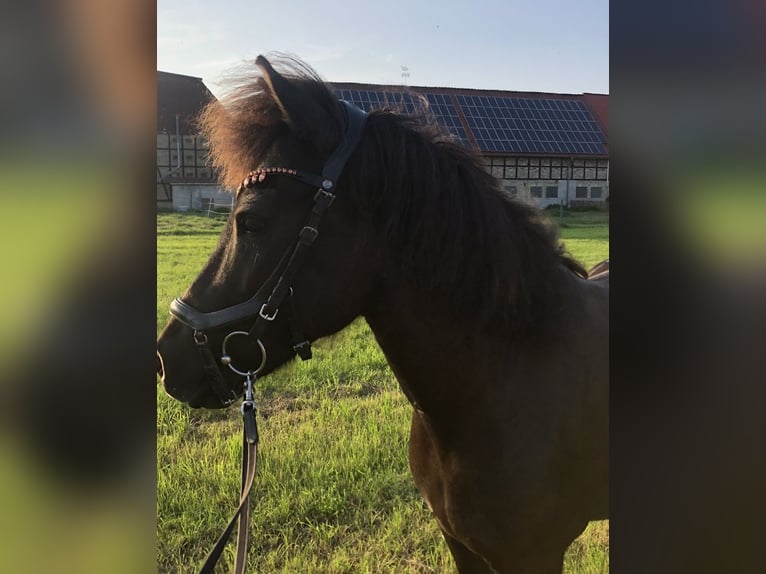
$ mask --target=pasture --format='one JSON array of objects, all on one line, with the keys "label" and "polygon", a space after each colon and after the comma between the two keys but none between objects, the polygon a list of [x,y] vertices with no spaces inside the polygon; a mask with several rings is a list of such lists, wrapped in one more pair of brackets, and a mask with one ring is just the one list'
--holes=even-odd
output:
[{"label": "pasture", "polygon": [[[312,361],[296,361],[256,383],[261,442],[258,473],[253,493],[249,571],[264,573],[454,573],[452,558],[433,518],[414,487],[407,460],[410,408],[364,320],[359,319],[339,334],[315,343]],[[241,423],[237,405],[223,411],[195,411],[174,401],[158,387],[157,465],[158,571],[165,573],[194,572],[235,509],[239,486]],[[167,322],[169,301],[184,292],[215,246],[224,219],[203,214],[159,214],[157,220],[157,331]],[[569,213],[562,221],[562,236],[568,250],[587,268],[609,256],[608,214],[597,212]],[[564,564],[567,574],[608,573],[609,522],[592,523],[570,548]],[[234,548],[227,547],[224,567],[231,569]]]}]

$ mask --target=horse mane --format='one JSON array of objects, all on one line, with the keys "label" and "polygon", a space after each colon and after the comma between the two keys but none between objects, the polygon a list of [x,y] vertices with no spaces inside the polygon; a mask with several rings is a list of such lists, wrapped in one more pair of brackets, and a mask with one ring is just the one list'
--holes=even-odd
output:
[{"label": "horse mane", "polygon": [[[247,63],[230,71],[222,82],[224,90],[221,98],[206,105],[197,120],[199,134],[209,141],[209,158],[223,186],[231,190],[236,190],[247,172],[259,166],[279,134],[288,129],[279,106],[270,95],[268,84],[257,66]],[[320,104],[337,122],[344,122],[337,100],[322,79],[307,64],[286,55],[274,54],[269,57],[270,62],[286,77],[301,87],[308,97]]]},{"label": "horse mane", "polygon": [[[400,273],[414,287],[447,304],[454,311],[484,324],[511,321],[522,328],[544,319],[547,312],[559,307],[559,282],[551,277],[562,266],[581,277],[588,277],[584,268],[564,252],[555,226],[537,208],[508,196],[484,167],[480,157],[439,128],[425,109],[411,116],[389,108],[370,112],[361,142],[349,162],[338,184],[338,194],[350,194],[355,216],[368,223],[376,243],[385,245],[386,268]],[[245,172],[257,165],[284,126],[279,109],[269,95],[263,78],[249,69],[249,80],[237,83],[222,103],[209,105],[201,117],[202,133],[209,139],[213,163],[225,185],[236,188]],[[310,68],[296,60],[279,58],[275,68],[302,88],[345,129],[343,113],[332,90]]]}]

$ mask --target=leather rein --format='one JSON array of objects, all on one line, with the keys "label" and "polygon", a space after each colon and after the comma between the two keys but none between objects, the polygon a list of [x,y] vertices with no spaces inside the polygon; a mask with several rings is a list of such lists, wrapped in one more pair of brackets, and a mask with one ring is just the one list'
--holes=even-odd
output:
[{"label": "leather rein", "polygon": [[[349,158],[359,143],[367,117],[365,112],[345,101],[339,100],[347,119],[346,129],[341,141],[324,164],[321,175],[314,174],[290,168],[266,167],[248,173],[237,192],[251,188],[272,175],[286,176],[317,189],[311,211],[295,243],[286,250],[271,275],[251,298],[241,303],[211,312],[201,312],[178,297],[170,304],[170,314],[192,329],[194,341],[202,359],[205,376],[211,389],[225,407],[232,404],[240,394],[228,385],[209,346],[206,332],[245,319],[256,318],[249,331],[230,331],[223,340],[220,363],[244,378],[244,399],[240,408],[243,418],[242,476],[239,506],[201,566],[200,574],[212,574],[237,521],[237,549],[233,574],[243,574],[246,565],[249,518],[249,501],[256,471],[258,436],[253,388],[256,378],[266,365],[266,349],[260,338],[281,310],[287,315],[294,350],[304,361],[312,358],[310,342],[302,335],[292,307],[293,283],[298,270],[319,234],[319,227],[322,217],[335,198],[334,189]],[[255,369],[239,370],[225,350],[229,340],[237,336],[248,337],[255,341],[261,351],[261,364]]]}]

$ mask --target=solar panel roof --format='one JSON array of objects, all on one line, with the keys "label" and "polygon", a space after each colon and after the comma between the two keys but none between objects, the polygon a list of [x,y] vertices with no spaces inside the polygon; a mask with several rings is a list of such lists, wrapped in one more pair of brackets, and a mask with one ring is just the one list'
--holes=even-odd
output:
[{"label": "solar panel roof", "polygon": [[583,102],[571,99],[525,98],[457,95],[458,99],[469,126],[481,151],[490,152],[514,152],[584,154],[606,154],[605,140],[595,120]]},{"label": "solar panel roof", "polygon": [[[426,109],[419,95],[402,91],[394,92],[348,89],[340,89],[335,91],[338,97],[347,101],[368,112],[373,109],[390,108],[401,110],[407,113],[422,112]],[[471,144],[456,110],[449,97],[439,93],[422,93],[428,103],[427,109],[439,125],[446,129],[464,145],[470,148]]]},{"label": "solar panel roof", "polygon": [[577,96],[556,97],[552,94],[541,94],[533,97],[512,92],[484,94],[475,90],[448,90],[386,86],[343,87],[335,88],[336,95],[367,111],[380,108],[391,107],[410,113],[423,110],[422,97],[428,102],[428,109],[439,125],[445,128],[467,147],[477,147],[479,151],[489,153],[568,155],[607,155],[607,140],[587,105]]}]

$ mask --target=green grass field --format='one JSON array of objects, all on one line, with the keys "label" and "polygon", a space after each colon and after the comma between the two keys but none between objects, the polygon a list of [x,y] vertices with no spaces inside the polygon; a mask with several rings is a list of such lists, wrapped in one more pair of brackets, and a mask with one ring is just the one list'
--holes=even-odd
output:
[{"label": "green grass field", "polygon": [[[315,343],[313,361],[295,362],[257,382],[261,447],[252,513],[249,571],[264,573],[454,573],[453,561],[434,521],[415,489],[408,469],[407,454],[410,409],[364,320],[359,319],[337,335]],[[241,425],[237,406],[224,411],[195,411],[174,401],[158,388],[158,571],[165,573],[193,573],[233,512],[238,494]],[[170,299],[183,293],[214,247],[224,219],[199,215],[162,214],[158,216],[158,334],[167,319]],[[608,256],[608,215],[601,212],[569,213],[563,220],[562,236],[569,251],[587,268]],[[565,572],[572,574],[608,573],[609,527],[606,521],[592,524],[573,544],[566,555]],[[234,548],[230,545],[225,556],[226,568],[231,568]]]}]

